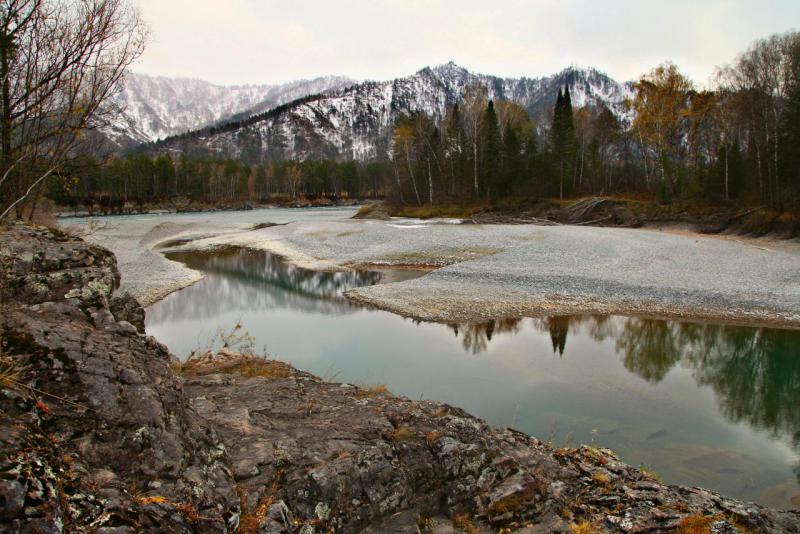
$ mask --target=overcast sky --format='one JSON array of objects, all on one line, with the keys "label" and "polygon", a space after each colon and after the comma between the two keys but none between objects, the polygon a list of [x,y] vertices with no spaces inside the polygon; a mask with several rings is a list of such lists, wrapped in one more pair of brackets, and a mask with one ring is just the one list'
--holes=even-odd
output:
[{"label": "overcast sky", "polygon": [[330,74],[346,75],[358,79],[384,80],[412,73],[425,66],[453,61],[473,71],[504,76],[539,76],[551,74],[571,65],[593,66],[622,81],[633,79],[668,59],[699,84],[705,84],[716,66],[729,62],[754,39],[800,27],[800,0],[527,0],[274,0],[135,0],[151,30],[151,44],[133,70],[149,74],[198,78],[221,84],[273,83]]}]

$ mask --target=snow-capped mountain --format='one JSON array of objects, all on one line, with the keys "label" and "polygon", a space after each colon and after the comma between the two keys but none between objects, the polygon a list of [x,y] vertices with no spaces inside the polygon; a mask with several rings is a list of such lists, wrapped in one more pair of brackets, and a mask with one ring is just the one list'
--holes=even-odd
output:
[{"label": "snow-capped mountain", "polygon": [[503,78],[472,73],[452,62],[436,67],[427,67],[410,76],[383,82],[367,82],[300,99],[245,119],[171,138],[157,144],[156,149],[184,152],[190,155],[212,155],[236,158],[253,162],[272,159],[344,158],[361,160],[387,157],[393,124],[399,114],[420,111],[438,119],[442,117],[449,106],[462,100],[466,88],[476,84],[486,87],[489,98],[496,100],[513,100],[524,106],[536,123],[549,124],[558,89],[569,85],[574,107],[607,105],[621,119],[625,118],[624,100],[632,95],[630,84],[622,84],[594,69],[569,68],[552,76],[540,78]]},{"label": "snow-capped mountain", "polygon": [[222,86],[196,79],[163,77],[132,73],[127,76],[123,89],[115,97],[114,105],[120,110],[117,120],[108,128],[102,130],[119,147],[126,148],[212,125],[220,121],[234,120],[238,114],[248,115],[258,113],[304,96],[350,85],[354,81],[343,77],[331,76],[274,85],[256,85]]}]

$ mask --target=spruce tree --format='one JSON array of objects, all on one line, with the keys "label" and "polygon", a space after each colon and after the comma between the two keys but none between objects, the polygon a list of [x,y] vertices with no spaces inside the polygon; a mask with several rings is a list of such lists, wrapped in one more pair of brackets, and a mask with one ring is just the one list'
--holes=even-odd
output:
[{"label": "spruce tree", "polygon": [[484,118],[484,127],[482,132],[483,144],[482,178],[486,188],[487,197],[496,194],[501,177],[500,172],[501,144],[500,134],[498,121],[494,106],[493,101],[489,100]]},{"label": "spruce tree", "polygon": [[465,165],[466,137],[464,132],[460,110],[457,103],[453,105],[445,119],[444,136],[444,145],[446,169],[449,178],[448,183],[450,196],[455,196],[457,191],[461,189],[462,184],[464,181]]},{"label": "spruce tree", "polygon": [[555,168],[558,178],[558,192],[559,198],[564,198],[566,178],[570,173],[573,162],[575,129],[570,94],[568,85],[563,92],[559,89],[554,112],[551,134],[552,149]]},{"label": "spruce tree", "polygon": [[507,124],[504,129],[503,139],[502,162],[502,178],[497,190],[498,195],[504,196],[514,191],[518,182],[523,174],[523,165],[520,140],[516,129]]}]

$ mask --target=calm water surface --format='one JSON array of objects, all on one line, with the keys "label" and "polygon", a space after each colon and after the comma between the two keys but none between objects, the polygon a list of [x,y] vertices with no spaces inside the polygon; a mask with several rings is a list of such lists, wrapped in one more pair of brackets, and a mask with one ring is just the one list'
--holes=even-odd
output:
[{"label": "calm water surface", "polygon": [[385,383],[392,392],[415,398],[435,399],[457,405],[497,426],[510,426],[560,445],[591,443],[613,449],[628,463],[646,466],[668,482],[708,487],[734,497],[782,508],[800,507],[800,332],[796,331],[608,316],[591,316],[508,319],[473,325],[418,323],[389,313],[352,305],[340,295],[346,289],[366,284],[389,283],[420,274],[400,271],[323,273],[296,268],[267,253],[232,249],[215,253],[171,253],[166,256],[208,273],[205,279],[168,297],[147,309],[147,330],[180,356],[207,345],[216,330],[241,322],[268,354],[329,379],[365,385]]}]

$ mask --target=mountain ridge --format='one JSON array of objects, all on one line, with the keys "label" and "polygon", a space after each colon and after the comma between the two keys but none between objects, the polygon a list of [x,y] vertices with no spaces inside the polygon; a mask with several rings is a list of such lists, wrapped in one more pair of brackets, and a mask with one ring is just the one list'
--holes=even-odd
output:
[{"label": "mountain ridge", "polygon": [[341,76],[325,76],[276,84],[253,84],[219,85],[196,78],[156,76],[131,72],[126,78],[123,88],[114,98],[113,104],[119,111],[115,121],[103,129],[106,136],[118,149],[128,149],[138,144],[151,142],[180,133],[205,127],[250,111],[268,109],[305,95],[353,83],[354,80]]},{"label": "mountain ridge", "polygon": [[621,121],[629,119],[623,102],[632,95],[632,83],[619,83],[598,69],[570,66],[552,75],[536,78],[509,78],[473,73],[451,61],[440,65],[427,66],[410,75],[385,81],[366,81],[340,87],[331,87],[319,93],[307,95],[260,113],[241,113],[237,120],[167,138],[149,146],[160,151],[181,152],[191,156],[219,155],[254,162],[282,159],[346,159],[365,160],[388,157],[393,121],[402,113],[420,111],[439,120],[452,104],[462,102],[465,88],[477,84],[486,88],[488,98],[496,100],[512,100],[521,104],[540,128],[548,123],[558,90],[570,86],[574,106],[608,107]]}]

